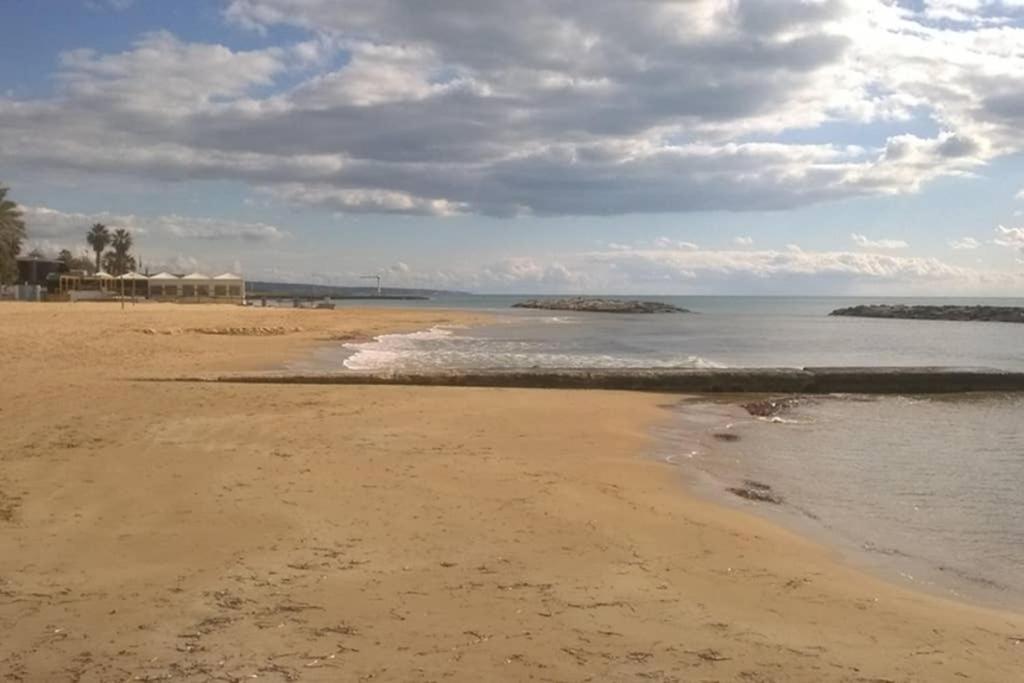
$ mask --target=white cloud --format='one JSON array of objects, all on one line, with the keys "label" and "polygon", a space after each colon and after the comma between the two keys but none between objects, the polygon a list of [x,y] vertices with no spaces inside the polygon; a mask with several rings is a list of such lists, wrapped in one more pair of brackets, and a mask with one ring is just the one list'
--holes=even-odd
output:
[{"label": "white cloud", "polygon": [[749,236],[737,236],[732,239],[732,244],[739,247],[749,247],[753,246],[754,242],[753,238]]},{"label": "white cloud", "polygon": [[1022,189],[1015,195],[1015,199],[1020,200],[1024,200],[1024,189]]},{"label": "white cloud", "polygon": [[[653,0],[626,4],[612,0],[534,0],[526,4],[479,0],[468,13],[463,3],[410,0],[231,0],[224,9],[227,19],[249,28],[296,27],[307,34],[291,45],[248,51],[184,41],[164,31],[141,36],[127,52],[70,51],[62,56],[57,96],[30,100],[0,98],[0,167],[84,174],[104,173],[150,180],[229,180],[261,187],[292,202],[345,212],[519,215],[602,215],[709,210],[777,210],[851,197],[911,193],[937,177],[971,174],[990,159],[1022,150],[1024,71],[1024,27],[1008,20],[1020,7],[1009,2],[942,0],[914,10],[906,2],[819,0],[786,3]],[[815,145],[778,142],[777,134],[837,122],[864,129],[857,147],[842,139]],[[942,132],[921,138],[919,122],[926,118]],[[880,140],[874,122],[904,133]]]},{"label": "white cloud", "polygon": [[869,249],[896,250],[908,248],[909,244],[905,241],[901,240],[887,239],[869,239],[866,235],[855,233],[851,233],[850,237],[856,245],[862,248]]},{"label": "white cloud", "polygon": [[131,8],[134,4],[134,0],[85,0],[85,8],[95,11],[103,11],[107,10],[114,11],[123,11]]},{"label": "white cloud", "polygon": [[1007,247],[1017,250],[1022,255],[1024,255],[1024,227],[1008,228],[1001,225],[996,228],[996,237],[993,242],[997,245]]},{"label": "white cloud", "polygon": [[661,249],[671,249],[694,250],[700,249],[698,245],[689,241],[674,240],[665,236],[654,239],[654,246]]},{"label": "white cloud", "polygon": [[276,196],[294,204],[314,206],[344,213],[383,213],[446,216],[463,212],[465,206],[443,199],[418,197],[408,193],[384,190],[344,189],[296,184],[288,184],[275,187],[271,192]]},{"label": "white cloud", "polygon": [[977,249],[981,246],[981,242],[970,236],[955,240],[952,240],[948,243],[950,247],[955,250],[972,250]]},{"label": "white cloud", "polygon": [[103,223],[111,229],[124,228],[135,234],[157,237],[162,236],[202,240],[240,240],[250,242],[273,242],[289,237],[289,233],[269,224],[240,222],[231,220],[173,215],[152,216],[122,215],[107,212],[93,213],[65,212],[46,207],[22,206],[29,239],[47,238],[57,241],[63,246],[82,243],[89,228],[96,223]]},{"label": "white cloud", "polygon": [[[414,266],[386,268],[386,281],[393,286],[435,287],[511,293],[552,292],[670,294],[701,292],[724,292],[741,293],[766,292],[794,294],[809,291],[836,294],[889,291],[895,286],[906,292],[949,292],[1008,293],[1024,285],[1024,276],[955,266],[934,258],[842,251],[809,251],[793,245],[785,250],[735,250],[646,248],[617,245],[621,248],[544,258],[534,257],[509,258],[480,267],[454,265],[447,270],[423,269]],[[354,282],[355,273],[330,278],[335,282]]]},{"label": "white cloud", "polygon": [[1010,291],[1024,283],[1024,278],[1009,274],[954,266],[934,258],[842,251],[808,251],[792,245],[787,250],[746,250],[658,251],[648,250],[596,252],[586,255],[586,261],[624,278],[635,292],[638,284],[656,285],[660,291],[684,291],[699,287],[705,291],[734,291],[747,292],[767,290],[794,293],[807,291],[808,286],[819,292],[838,293],[857,291],[866,287],[900,287],[905,290],[946,291],[982,290],[987,291]]}]

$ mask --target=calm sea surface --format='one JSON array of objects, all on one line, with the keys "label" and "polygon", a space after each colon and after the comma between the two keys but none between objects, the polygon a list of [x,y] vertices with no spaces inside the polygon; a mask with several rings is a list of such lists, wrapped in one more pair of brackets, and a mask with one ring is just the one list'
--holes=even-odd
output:
[{"label": "calm sea surface", "polygon": [[[658,435],[655,455],[679,467],[697,489],[731,504],[740,505],[826,541],[890,579],[949,595],[1017,609],[1024,609],[1024,398],[1001,395],[942,397],[827,397],[808,400],[773,422],[752,418],[737,406],[707,402],[682,404]],[[689,308],[695,314],[646,316],[563,313],[509,309],[520,297],[445,297],[428,302],[397,302],[389,305],[472,309],[498,313],[494,323],[474,328],[437,328],[326,349],[310,362],[317,369],[414,369],[514,367],[965,366],[1024,371],[1024,324],[829,318],[829,310],[859,303],[991,304],[1024,306],[1024,299],[941,299],[725,297],[645,297]],[[722,492],[745,478],[768,484],[785,500],[780,506],[747,502]],[[740,438],[726,442],[713,436],[727,431]]]},{"label": "calm sea surface", "polygon": [[471,330],[436,329],[413,335],[387,335],[372,343],[351,345],[338,351],[334,359],[350,369],[504,367],[670,367],[867,365],[872,366],[915,365],[980,366],[1024,370],[1024,325],[997,323],[970,323],[828,317],[830,310],[857,303],[900,303],[1024,305],[1024,299],[916,299],[737,297],[647,297],[691,309],[695,314],[647,316],[563,313],[510,309],[510,305],[524,297],[488,296],[438,298],[429,302],[395,302],[389,305],[404,307],[412,305],[492,311],[500,315],[499,323]]}]

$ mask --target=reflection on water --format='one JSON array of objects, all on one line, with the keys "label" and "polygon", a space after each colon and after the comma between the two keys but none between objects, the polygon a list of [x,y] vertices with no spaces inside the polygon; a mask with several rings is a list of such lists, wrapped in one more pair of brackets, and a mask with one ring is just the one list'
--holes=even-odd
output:
[{"label": "reflection on water", "polygon": [[[734,502],[822,537],[846,549],[890,577],[923,587],[1000,606],[1024,606],[1024,397],[985,395],[965,398],[835,397],[809,399],[772,421],[751,417],[736,405],[686,403],[677,409],[678,423],[662,432],[659,453],[720,490],[746,480],[768,483],[786,502],[780,507],[730,498]],[[735,440],[714,436],[725,433],[739,437]]]}]

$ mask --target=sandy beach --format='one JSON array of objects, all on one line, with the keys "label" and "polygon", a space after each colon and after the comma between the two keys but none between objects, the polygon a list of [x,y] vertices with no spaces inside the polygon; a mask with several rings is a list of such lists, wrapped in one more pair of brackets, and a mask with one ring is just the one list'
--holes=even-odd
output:
[{"label": "sandy beach", "polygon": [[850,681],[1019,681],[1024,670],[1024,617],[917,594],[846,567],[835,554],[761,519],[689,496],[677,469],[646,456],[651,430],[680,397],[616,392],[385,387],[218,385],[138,381],[196,373],[266,369],[303,356],[320,344],[477,319],[467,314],[432,310],[297,310],[211,306],[11,303],[0,307],[0,678],[13,681],[244,680],[291,681]]}]

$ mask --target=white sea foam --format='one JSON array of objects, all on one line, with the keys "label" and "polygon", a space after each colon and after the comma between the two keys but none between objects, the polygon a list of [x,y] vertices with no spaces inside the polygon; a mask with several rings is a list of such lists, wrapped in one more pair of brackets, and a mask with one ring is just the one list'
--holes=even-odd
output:
[{"label": "white sea foam", "polygon": [[[626,349],[611,351],[617,345],[613,337],[606,345],[589,337],[566,336],[562,334],[520,337],[520,333],[494,335],[493,330],[475,336],[465,333],[456,333],[451,326],[436,326],[429,329],[409,333],[381,335],[368,342],[349,343],[342,345],[349,355],[342,361],[345,369],[362,371],[389,370],[419,370],[505,368],[534,369],[611,368],[720,368],[726,366],[698,355],[655,355]],[[558,325],[575,321],[557,316],[543,318],[545,323]],[[601,346],[609,346],[608,352]]]},{"label": "white sea foam", "polygon": [[418,351],[423,343],[454,338],[454,332],[450,329],[436,326],[429,329],[409,333],[381,335],[368,342],[349,343],[343,344],[344,348],[354,352],[343,361],[343,365],[350,370],[374,370],[404,366],[404,360]]}]

